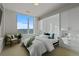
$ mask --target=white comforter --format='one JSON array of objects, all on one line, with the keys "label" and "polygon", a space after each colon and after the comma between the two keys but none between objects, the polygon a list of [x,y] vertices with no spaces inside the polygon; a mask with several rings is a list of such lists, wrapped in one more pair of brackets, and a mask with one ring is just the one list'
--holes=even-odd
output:
[{"label": "white comforter", "polygon": [[[27,48],[29,51],[31,56],[40,56],[47,51],[52,52],[50,51],[54,50],[53,42],[54,44],[57,40],[54,41],[53,39],[48,39],[44,37],[35,37],[35,40],[34,40],[32,45],[28,48]],[[27,38],[25,42],[24,40],[24,45],[28,44],[27,43]]]},{"label": "white comforter", "polygon": [[30,56],[40,56],[47,51],[47,50],[44,44],[39,40],[34,40],[32,45],[28,48],[27,49],[29,50],[30,54]]}]

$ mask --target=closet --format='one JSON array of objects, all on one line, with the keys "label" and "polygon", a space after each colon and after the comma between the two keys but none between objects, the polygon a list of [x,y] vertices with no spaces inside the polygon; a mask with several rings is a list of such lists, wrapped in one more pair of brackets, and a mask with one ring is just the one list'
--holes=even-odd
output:
[{"label": "closet", "polygon": [[[60,46],[68,48],[79,52],[79,7],[77,5],[77,7],[64,11],[60,13],[61,17],[60,21],[61,19],[61,32],[63,30],[68,32],[69,36],[64,38],[63,37],[63,42],[65,43],[60,43]],[[65,42],[66,40],[66,44]]]}]

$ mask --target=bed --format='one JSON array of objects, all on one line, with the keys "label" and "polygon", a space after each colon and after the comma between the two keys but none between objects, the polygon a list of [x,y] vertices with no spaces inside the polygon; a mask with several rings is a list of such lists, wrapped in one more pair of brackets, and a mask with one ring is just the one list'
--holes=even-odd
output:
[{"label": "bed", "polygon": [[[32,36],[28,38],[25,38],[23,42],[22,42],[25,47],[26,47],[30,54],[30,56],[40,56],[46,52],[48,51],[49,52],[53,51],[55,49],[54,45],[58,42],[58,39],[47,39],[49,38],[45,35],[41,35],[37,36]],[[31,41],[31,43],[29,47],[27,45],[29,40],[30,41]],[[33,39],[33,40],[30,40],[30,38]]]}]

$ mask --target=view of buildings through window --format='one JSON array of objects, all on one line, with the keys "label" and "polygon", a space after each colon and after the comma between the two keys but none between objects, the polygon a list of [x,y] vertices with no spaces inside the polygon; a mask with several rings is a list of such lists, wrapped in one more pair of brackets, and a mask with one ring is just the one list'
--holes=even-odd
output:
[{"label": "view of buildings through window", "polygon": [[32,34],[33,32],[33,23],[34,17],[32,16],[25,15],[17,13],[16,17],[17,15],[17,28],[19,33],[26,34]]}]

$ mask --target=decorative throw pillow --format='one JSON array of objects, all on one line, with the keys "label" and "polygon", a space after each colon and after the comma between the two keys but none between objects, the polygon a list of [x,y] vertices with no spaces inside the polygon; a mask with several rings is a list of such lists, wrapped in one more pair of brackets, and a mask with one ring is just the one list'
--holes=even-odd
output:
[{"label": "decorative throw pillow", "polygon": [[52,35],[51,33],[49,39],[54,39],[55,34],[53,33]]},{"label": "decorative throw pillow", "polygon": [[46,35],[49,39],[50,37],[50,33],[44,33],[44,35]]},{"label": "decorative throw pillow", "polygon": [[50,33],[44,33],[44,35],[50,35]]},{"label": "decorative throw pillow", "polygon": [[39,34],[39,38],[48,38],[48,35],[41,34],[40,36]]},{"label": "decorative throw pillow", "polygon": [[52,39],[54,39],[54,32],[52,35]]}]

